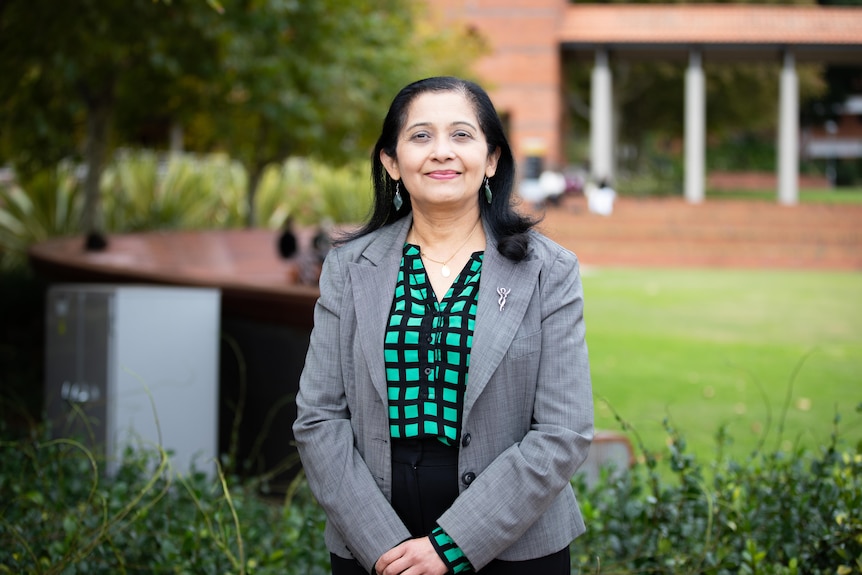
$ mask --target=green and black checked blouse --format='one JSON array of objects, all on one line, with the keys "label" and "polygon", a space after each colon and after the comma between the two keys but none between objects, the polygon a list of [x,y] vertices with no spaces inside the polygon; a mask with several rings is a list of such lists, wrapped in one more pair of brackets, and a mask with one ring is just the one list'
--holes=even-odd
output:
[{"label": "green and black checked blouse", "polygon": [[457,445],[460,437],[462,408],[470,358],[483,253],[475,251],[440,303],[427,279],[418,246],[405,244],[384,344],[384,356],[388,387],[390,433],[393,438],[435,437],[449,445]]},{"label": "green and black checked blouse", "polygon": [[[393,438],[410,438],[423,437],[436,438],[449,445],[457,445],[460,438],[462,409],[470,358],[483,253],[475,252],[453,283],[443,300],[439,303],[427,278],[418,246],[405,243],[384,344],[384,356],[388,387],[390,433]],[[438,525],[430,535],[431,542],[452,573],[459,574],[473,571],[472,566],[451,538]]]}]

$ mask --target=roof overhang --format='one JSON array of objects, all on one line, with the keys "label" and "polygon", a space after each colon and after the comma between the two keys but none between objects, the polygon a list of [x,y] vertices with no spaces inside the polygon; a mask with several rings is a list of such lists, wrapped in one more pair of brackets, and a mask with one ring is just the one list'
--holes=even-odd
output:
[{"label": "roof overhang", "polygon": [[573,4],[568,7],[558,39],[563,51],[590,54],[598,49],[607,50],[619,58],[638,60],[657,59],[684,60],[690,51],[698,49],[708,61],[778,61],[784,52],[791,50],[798,61],[862,64],[862,8],[852,7],[719,4],[679,4],[669,5],[647,4]]}]

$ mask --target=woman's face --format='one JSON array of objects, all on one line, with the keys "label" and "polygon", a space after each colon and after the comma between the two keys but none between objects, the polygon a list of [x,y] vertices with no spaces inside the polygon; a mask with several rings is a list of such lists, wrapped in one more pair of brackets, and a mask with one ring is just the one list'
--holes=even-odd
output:
[{"label": "woman's face", "polygon": [[473,106],[461,92],[426,92],[416,97],[409,107],[406,121],[398,137],[395,159],[381,151],[380,158],[391,178],[402,181],[401,186],[409,192],[414,210],[427,211],[446,209],[457,211],[476,208],[483,179],[494,175],[500,153],[499,149],[489,156],[485,136],[481,129]]}]

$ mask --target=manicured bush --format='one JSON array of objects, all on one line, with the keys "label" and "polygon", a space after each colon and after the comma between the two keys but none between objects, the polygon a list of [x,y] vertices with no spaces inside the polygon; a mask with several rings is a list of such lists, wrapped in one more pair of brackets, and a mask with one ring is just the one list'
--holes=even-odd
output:
[{"label": "manicured bush", "polygon": [[[589,490],[580,483],[581,499],[588,530],[573,546],[573,562],[583,573],[679,573],[744,574],[838,574],[862,573],[862,446],[840,446],[837,415],[834,434],[818,453],[770,451],[759,447],[746,462],[727,460],[720,456],[707,468],[686,450],[685,438],[665,422],[669,443],[667,453],[651,453],[641,444],[644,463],[626,474],[604,474],[604,481]],[[732,441],[725,428],[716,434],[720,449]]]},{"label": "manicured bush", "polygon": [[323,515],[300,479],[295,482],[286,500],[276,501],[262,497],[253,481],[242,486],[238,481],[194,472],[184,477],[170,470],[168,454],[151,449],[127,449],[120,468],[112,478],[103,476],[98,458],[80,442],[67,439],[34,439],[0,442],[0,453],[3,463],[0,473],[0,573],[127,574],[177,573],[182,574],[311,574],[328,572],[328,558],[322,539]]},{"label": "manicured bush", "polygon": [[[181,478],[169,468],[167,454],[151,449],[127,449],[120,469],[112,478],[103,476],[98,458],[78,441],[34,437],[0,442],[0,573],[129,574],[157,573],[305,575],[328,572],[328,557],[322,537],[324,518],[300,474],[284,499],[267,498],[258,483],[196,473]],[[667,423],[668,447],[653,453],[640,443],[642,463],[625,473],[605,472],[598,484],[588,487],[578,476],[574,481],[589,530],[572,545],[574,573],[629,574],[846,574],[862,572],[862,446],[843,446],[836,417],[835,432],[818,453],[756,449],[745,462],[718,457],[706,467],[686,451],[685,438]],[[716,433],[719,447],[732,440],[724,428]]]}]

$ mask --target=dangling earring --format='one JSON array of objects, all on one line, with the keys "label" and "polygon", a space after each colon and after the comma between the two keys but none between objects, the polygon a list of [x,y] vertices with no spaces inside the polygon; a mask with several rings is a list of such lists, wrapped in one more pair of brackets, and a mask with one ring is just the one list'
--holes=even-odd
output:
[{"label": "dangling earring", "polygon": [[491,204],[493,196],[492,191],[489,185],[489,181],[487,175],[485,178],[484,184],[485,198],[488,204]]},{"label": "dangling earring", "polygon": [[400,179],[396,184],[396,190],[395,194],[393,198],[393,204],[396,210],[396,211],[400,211],[403,204],[403,200],[400,193]]}]

